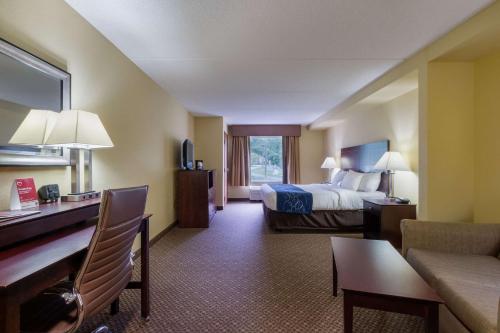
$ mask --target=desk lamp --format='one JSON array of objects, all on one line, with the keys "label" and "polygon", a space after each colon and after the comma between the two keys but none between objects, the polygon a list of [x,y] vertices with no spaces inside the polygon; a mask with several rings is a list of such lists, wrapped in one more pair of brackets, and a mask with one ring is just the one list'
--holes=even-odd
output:
[{"label": "desk lamp", "polygon": [[[71,193],[64,199],[68,201],[79,201],[82,193],[92,192],[92,149],[107,148],[114,147],[110,138],[98,116],[92,113],[80,110],[64,110],[58,114],[57,119],[50,133],[44,143],[47,146],[54,146],[68,148],[70,149],[71,176],[72,180],[71,189]],[[82,191],[81,172],[82,168],[84,170],[83,175],[85,183],[85,187]]]},{"label": "desk lamp", "polygon": [[332,157],[326,157],[324,161],[321,166],[322,169],[328,169],[328,183],[332,182],[331,181],[331,170],[335,168],[336,167],[336,163],[334,158]]},{"label": "desk lamp", "polygon": [[373,169],[380,170],[387,170],[389,174],[389,194],[387,198],[394,199],[394,175],[396,171],[410,171],[410,170],[403,157],[400,152],[393,151],[385,152],[384,154],[375,165]]}]

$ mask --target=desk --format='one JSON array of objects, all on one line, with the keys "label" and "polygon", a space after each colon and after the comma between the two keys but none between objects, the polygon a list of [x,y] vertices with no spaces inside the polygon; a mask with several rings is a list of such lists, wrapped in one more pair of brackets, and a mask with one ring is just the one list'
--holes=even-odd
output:
[{"label": "desk", "polygon": [[[90,222],[86,221],[98,216],[100,203],[99,199],[80,202],[65,202],[40,205],[41,213],[17,219],[0,222],[0,332],[10,333],[19,332],[20,320],[19,308],[21,304],[45,289],[52,286],[69,275],[76,273],[79,269],[95,229],[95,221]],[[131,281],[126,288],[133,289],[141,289],[141,316],[148,319],[150,313],[149,290],[149,219],[152,214],[144,214],[139,231],[141,235],[141,281]],[[119,309],[116,301],[113,306],[113,313]]]}]

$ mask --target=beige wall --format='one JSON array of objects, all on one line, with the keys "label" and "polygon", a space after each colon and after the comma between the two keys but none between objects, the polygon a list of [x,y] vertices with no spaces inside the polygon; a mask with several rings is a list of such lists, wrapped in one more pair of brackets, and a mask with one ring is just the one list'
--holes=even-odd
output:
[{"label": "beige wall", "polygon": [[[94,155],[94,188],[98,190],[110,188],[150,184],[147,211],[153,213],[151,228],[151,238],[176,220],[174,208],[175,184],[174,177],[179,164],[180,142],[186,138],[194,139],[194,126],[192,117],[184,108],[150,79],[107,40],[67,5],[61,1],[2,0],[0,4],[0,37],[5,39],[54,64],[64,68],[72,74],[72,107],[87,110],[98,114],[115,144],[115,148],[96,151]],[[9,189],[13,178],[34,176],[37,186],[52,183],[59,184],[63,193],[68,192],[70,183],[68,168],[32,168],[28,167],[14,168],[1,167],[0,172],[0,206],[5,209],[8,205]]]},{"label": "beige wall", "polygon": [[299,140],[301,183],[303,184],[316,183],[320,183],[327,180],[327,170],[321,169],[320,167],[326,157],[324,147],[325,130],[309,130],[305,127],[302,127],[300,140]]},{"label": "beige wall", "polygon": [[224,178],[223,173],[223,159],[224,121],[222,117],[194,117],[195,129],[195,158],[199,160],[203,160],[205,169],[215,169],[217,174],[216,185],[216,202],[217,206],[224,206],[223,197],[223,182]]},{"label": "beige wall", "polygon": [[[324,143],[325,131],[323,130],[309,130],[305,127],[302,127],[299,142],[301,181],[302,184],[315,183],[319,183],[326,180],[327,176],[326,171],[321,169],[320,167],[325,157]],[[248,198],[249,194],[248,187],[240,187],[228,186],[228,198]],[[231,145],[229,145],[229,152],[231,152]],[[231,142],[231,137],[229,137],[229,142]]]},{"label": "beige wall", "polygon": [[340,149],[384,139],[390,139],[391,150],[401,152],[406,159],[412,171],[408,172],[397,172],[395,179],[395,195],[410,198],[412,202],[418,202],[418,89],[416,89],[385,103],[373,105],[366,105],[347,113],[338,124],[327,131],[325,142],[327,154],[335,157],[337,162],[340,160]]},{"label": "beige wall", "polygon": [[475,187],[474,191],[475,197],[474,221],[479,222],[493,222],[500,223],[500,136],[499,132],[500,118],[500,53],[495,54],[478,59],[475,63],[475,107],[476,111],[475,118]]},{"label": "beige wall", "polygon": [[427,81],[427,157],[427,173],[429,181],[427,185],[428,192],[426,198],[427,214],[432,220],[473,221],[474,190],[474,63],[460,62],[453,63],[439,62],[428,64]]}]

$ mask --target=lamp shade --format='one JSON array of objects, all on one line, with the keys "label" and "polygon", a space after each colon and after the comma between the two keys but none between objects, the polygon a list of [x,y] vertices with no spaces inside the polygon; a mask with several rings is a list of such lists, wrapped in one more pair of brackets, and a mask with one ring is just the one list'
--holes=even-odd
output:
[{"label": "lamp shade", "polygon": [[18,145],[43,145],[51,132],[56,122],[58,115],[56,112],[48,110],[42,110],[32,109],[25,118],[11,138],[8,143]]},{"label": "lamp shade", "polygon": [[392,151],[390,152],[385,152],[378,162],[375,164],[374,169],[380,170],[401,171],[408,171],[410,170],[403,157],[399,152]]},{"label": "lamp shade", "polygon": [[46,145],[71,148],[92,149],[113,147],[113,144],[100,119],[96,114],[80,110],[67,110],[59,113],[57,120],[50,134],[45,142]]},{"label": "lamp shade", "polygon": [[332,169],[336,167],[336,163],[334,158],[332,157],[326,157],[324,161],[321,166],[321,168],[326,169]]}]

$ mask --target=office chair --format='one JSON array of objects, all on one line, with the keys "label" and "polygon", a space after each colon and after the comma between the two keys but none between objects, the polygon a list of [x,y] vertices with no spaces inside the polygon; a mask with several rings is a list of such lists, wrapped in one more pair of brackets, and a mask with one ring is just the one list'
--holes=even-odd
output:
[{"label": "office chair", "polygon": [[[131,279],[133,266],[132,257],[132,245],[141,223],[144,212],[148,189],[147,185],[142,187],[108,190],[104,191],[101,204],[99,218],[96,228],[83,263],[74,281],[66,281],[41,293],[36,297],[23,305],[21,311],[21,332],[75,332],[85,319],[99,312],[115,301]],[[100,333],[109,332],[108,327],[102,326],[93,332]]]}]

